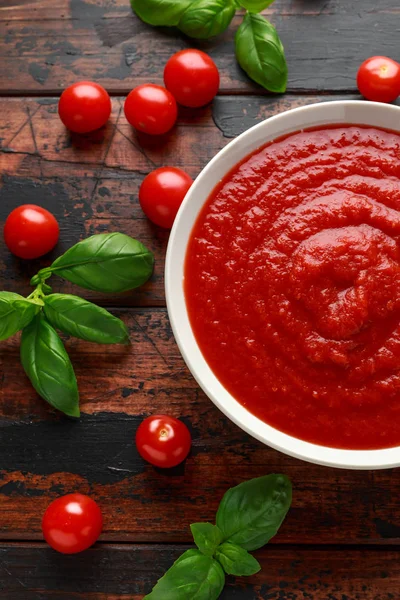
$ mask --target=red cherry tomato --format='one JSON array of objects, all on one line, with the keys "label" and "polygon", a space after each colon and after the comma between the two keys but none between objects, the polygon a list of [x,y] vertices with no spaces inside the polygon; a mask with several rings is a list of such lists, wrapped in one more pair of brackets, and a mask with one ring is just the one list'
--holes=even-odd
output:
[{"label": "red cherry tomato", "polygon": [[146,418],[140,425],[136,434],[136,446],[141,456],[147,461],[156,466],[164,468],[170,468],[175,466],[182,462],[188,455],[191,447],[191,435],[185,424],[181,421],[173,417],[165,415],[156,415]]},{"label": "red cherry tomato", "polygon": [[162,167],[153,171],[144,178],[139,191],[139,199],[142,209],[146,215],[151,221],[160,226],[169,229],[171,228],[179,208],[186,194],[193,182],[190,176],[181,169],[173,167]]},{"label": "red cherry tomato", "polygon": [[164,81],[167,88],[174,96],[179,104],[189,107],[200,107],[210,103],[218,91],[220,80],[218,69],[212,59],[205,53],[199,50],[193,49],[187,49],[178,52],[169,59],[165,67],[164,74]]},{"label": "red cherry tomato", "polygon": [[124,106],[125,115],[129,123],[138,130],[153,135],[158,135],[163,134],[170,130],[174,125],[177,119],[177,106],[176,101],[172,94],[162,86],[151,84],[144,84],[133,89],[127,97]]},{"label": "red cherry tomato", "polygon": [[379,102],[384,102],[388,103],[394,101],[400,94],[400,64],[389,58],[381,56],[374,56],[363,62],[359,69],[357,76],[357,83],[360,93],[369,100]]},{"label": "red cherry tomato", "polygon": [[60,98],[58,108],[59,115],[64,125],[70,130],[77,133],[87,133],[100,128],[107,122],[111,113],[111,100],[106,90],[100,85],[96,83],[88,81],[83,81],[74,84],[65,89]]},{"label": "red cherry tomato", "polygon": [[19,207],[15,209],[11,212],[6,220],[4,228],[4,237],[6,245],[13,254],[24,259],[32,259],[37,258],[47,253],[55,247],[59,237],[59,226],[54,216],[47,210],[39,206],[27,204]]},{"label": "red cherry tomato", "polygon": [[59,552],[66,554],[72,554],[80,552],[87,549],[95,543],[101,533],[103,523],[101,511],[97,503],[87,496],[77,493],[72,493],[59,498],[52,502],[47,509],[44,515],[42,523],[42,529],[45,540],[51,547]]}]

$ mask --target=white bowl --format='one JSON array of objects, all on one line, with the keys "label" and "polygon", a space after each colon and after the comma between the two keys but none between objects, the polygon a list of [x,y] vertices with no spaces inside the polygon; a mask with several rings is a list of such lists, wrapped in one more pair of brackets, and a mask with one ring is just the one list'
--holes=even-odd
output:
[{"label": "white bowl", "polygon": [[202,171],[189,191],[178,213],[171,234],[167,251],[165,275],[167,307],[174,335],[184,359],[193,375],[206,394],[223,413],[246,432],[267,445],[287,454],[313,463],[342,468],[359,469],[382,469],[400,466],[400,447],[376,450],[344,450],[317,445],[295,438],[270,426],[249,412],[224,388],[208,365],[197,343],[191,328],[186,305],[183,285],[184,275],[184,264],[187,246],[193,226],[201,209],[216,185],[232,167],[253,151],[270,141],[289,133],[312,127],[333,124],[363,124],[400,131],[400,107],[361,101],[335,101],[316,104],[290,110],[261,122],[240,135],[216,155]]}]

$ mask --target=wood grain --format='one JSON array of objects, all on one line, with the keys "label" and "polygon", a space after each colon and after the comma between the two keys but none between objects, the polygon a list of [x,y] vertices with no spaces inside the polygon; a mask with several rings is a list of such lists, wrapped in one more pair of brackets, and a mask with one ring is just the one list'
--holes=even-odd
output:
[{"label": "wood grain", "polygon": [[[225,418],[201,392],[185,366],[173,338],[165,309],[114,310],[129,325],[133,347],[101,346],[75,340],[66,343],[78,377],[83,415],[79,423],[61,416],[39,399],[25,377],[19,362],[18,337],[0,346],[2,381],[0,392],[1,429],[0,462],[2,469],[0,483],[0,539],[40,539],[41,517],[49,502],[60,495],[77,490],[95,497],[104,511],[105,525],[103,539],[110,541],[190,541],[189,524],[200,520],[213,520],[219,502],[226,490],[244,480],[271,472],[284,472],[292,479],[294,488],[293,508],[277,539],[279,543],[323,544],[352,543],[379,544],[400,543],[398,500],[400,493],[400,471],[365,472],[341,471],[310,465],[285,456],[254,440]],[[133,440],[136,429],[145,415],[167,412],[182,418],[192,430],[193,450],[186,463],[170,471],[158,470],[143,462],[137,453]]]},{"label": "wood grain", "polygon": [[[3,0],[0,11],[0,60],[3,65],[0,90],[3,94],[58,93],[66,86],[80,79],[94,79],[115,93],[124,93],[141,83],[150,81],[161,83],[164,64],[171,54],[185,47],[198,47],[209,53],[215,60],[221,72],[221,91],[265,93],[260,87],[252,83],[237,65],[234,54],[234,34],[243,18],[238,14],[227,31],[216,39],[208,41],[191,40],[172,29],[161,28],[155,29],[141,22],[131,11],[128,0],[56,0],[50,3],[46,0]],[[284,44],[289,68],[289,91],[356,91],[355,78],[357,66],[369,56],[383,53],[398,59],[398,30],[399,6],[397,0],[352,0],[278,0],[265,12],[277,28]]]},{"label": "wood grain", "polygon": [[[2,544],[0,548],[0,569],[3,573],[7,592],[7,600],[74,600],[83,598],[87,600],[138,600],[148,593],[157,580],[187,547],[177,546],[119,545],[98,545],[80,556],[62,556],[40,544]],[[400,587],[400,574],[397,549],[354,548],[350,549],[335,548],[331,549],[270,546],[254,553],[262,566],[262,571],[255,576],[246,578],[227,577],[226,586],[219,600],[397,600]]]},{"label": "wood grain", "polygon": [[[329,99],[333,96],[299,96],[287,95],[283,97],[237,97],[233,96],[217,98],[212,106],[199,110],[181,110],[178,126],[169,135],[154,137],[138,134],[129,126],[122,112],[122,99],[114,99],[111,121],[104,129],[87,136],[69,135],[57,115],[57,99],[0,99],[0,114],[4,115],[0,130],[0,170],[2,174],[0,185],[0,228],[12,209],[23,203],[39,204],[53,212],[60,223],[61,230],[60,243],[52,254],[39,260],[27,262],[18,260],[3,249],[0,255],[0,280],[5,288],[27,295],[31,276],[80,239],[89,235],[106,231],[120,231],[139,239],[154,252],[156,259],[155,271],[151,281],[139,290],[115,298],[83,291],[84,297],[109,305],[138,305],[159,306],[165,304],[163,274],[168,232],[151,224],[145,217],[138,202],[138,190],[144,176],[156,167],[170,164],[184,168],[194,177],[230,139],[265,118],[286,109]],[[57,291],[70,291],[74,288],[55,277]]]},{"label": "wood grain", "polygon": [[[53,211],[62,226],[59,246],[52,255],[29,263],[13,258],[0,243],[0,288],[28,294],[30,276],[81,238],[94,233],[119,229],[143,241],[156,255],[154,278],[140,290],[115,297],[84,292],[84,296],[108,307],[129,325],[132,347],[100,346],[66,338],[66,345],[76,369],[81,395],[82,418],[78,421],[62,417],[36,396],[19,365],[18,336],[0,345],[0,596],[6,600],[140,600],[191,541],[189,523],[212,519],[225,490],[245,479],[271,472],[285,472],[294,485],[293,507],[277,538],[257,554],[264,570],[254,578],[229,580],[220,600],[397,600],[400,594],[398,499],[400,495],[400,471],[362,472],[332,470],[291,459],[257,442],[227,420],[202,393],[183,362],[172,335],[165,307],[163,272],[168,233],[150,224],[141,212],[137,196],[142,178],[155,167],[170,164],[184,168],[194,177],[228,141],[262,119],[290,108],[331,99],[358,98],[354,77],[359,63],[373,53],[397,57],[399,5],[397,0],[276,0],[265,13],[277,27],[285,46],[289,69],[289,92],[275,97],[251,82],[235,63],[233,37],[241,18],[239,12],[228,31],[217,39],[198,43],[172,29],[148,27],[132,14],[128,0],[1,0],[0,15],[0,228],[11,209],[29,201]],[[174,51],[194,45],[212,54],[221,72],[221,91],[211,107],[193,111],[181,108],[177,127],[165,136],[153,138],[135,133],[123,117],[123,97],[136,85],[148,81],[162,83],[163,64]],[[91,495],[102,507],[105,524],[101,542],[83,555],[66,557],[51,551],[41,540],[41,518],[48,504],[59,495],[78,490]],[[143,463],[134,446],[134,432],[144,416],[158,412],[170,413],[182,418],[192,430],[193,449],[185,464],[166,472]],[[87,136],[69,135],[57,116],[57,97],[65,86],[82,79],[92,79],[105,85],[113,96],[113,115],[105,128]],[[53,278],[56,291],[78,291],[75,287]]]}]

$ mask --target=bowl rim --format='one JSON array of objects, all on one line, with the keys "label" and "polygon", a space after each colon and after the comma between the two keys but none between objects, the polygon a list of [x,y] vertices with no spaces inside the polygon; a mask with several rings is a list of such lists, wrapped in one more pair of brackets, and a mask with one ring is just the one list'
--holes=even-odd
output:
[{"label": "bowl rim", "polygon": [[[232,140],[213,157],[201,171],[188,192],[179,210],[170,235],[166,256],[165,271],[165,286],[167,310],[176,342],[185,361],[194,378],[205,393],[226,416],[243,430],[266,445],[288,455],[308,462],[337,468],[365,470],[370,469],[385,469],[400,466],[400,446],[373,450],[347,450],[314,444],[282,432],[269,425],[251,413],[238,402],[219,381],[204,358],[193,333],[187,311],[183,284],[184,280],[184,265],[187,247],[187,242],[200,211],[217,182],[213,184],[208,193],[203,193],[201,189],[222,161],[246,142],[252,146],[251,140],[265,130],[266,134],[265,142],[256,144],[253,149],[244,151],[241,158],[235,159],[232,165],[221,170],[220,180],[241,160],[266,143],[287,134],[309,128],[333,124],[362,125],[384,128],[381,124],[364,123],[362,119],[347,121],[343,113],[343,120],[332,118],[332,114],[344,108],[371,115],[374,111],[394,118],[400,124],[400,106],[355,100],[337,100],[317,103],[291,109],[270,117],[251,127]],[[268,137],[268,129],[282,124],[282,133]],[[285,120],[296,117],[297,125],[285,130]],[[315,125],[301,124],[302,120],[308,117],[316,121]],[[182,230],[186,241],[182,240]],[[373,120],[371,116],[367,120]]]}]

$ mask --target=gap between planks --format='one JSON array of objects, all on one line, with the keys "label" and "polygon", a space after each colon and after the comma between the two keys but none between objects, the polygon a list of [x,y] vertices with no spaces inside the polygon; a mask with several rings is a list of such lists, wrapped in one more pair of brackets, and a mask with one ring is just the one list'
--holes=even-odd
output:
[{"label": "gap between planks", "polygon": [[[300,551],[307,549],[311,549],[317,551],[338,551],[342,550],[351,551],[364,550],[366,549],[379,552],[400,550],[400,543],[386,543],[382,544],[370,543],[367,541],[364,543],[338,543],[332,544],[310,543],[290,544],[278,543],[268,544],[262,548],[265,549],[268,545],[275,551],[281,552]],[[154,542],[117,541],[104,541],[98,540],[90,549],[94,550],[102,548],[113,549],[129,549],[129,547],[150,548],[158,547],[169,548],[178,548],[183,550],[194,548],[196,544],[191,544],[186,541],[159,541]],[[49,548],[48,544],[43,540],[28,539],[20,540],[0,540],[0,549],[5,548]]]},{"label": "gap between planks", "polygon": [[[347,88],[331,90],[329,89],[306,89],[288,88],[284,94],[274,94],[262,89],[258,90],[250,89],[246,90],[240,89],[222,90],[218,92],[218,96],[243,96],[262,97],[283,98],[287,95],[308,96],[316,96],[314,95],[325,96],[334,95],[341,96],[347,94],[359,94],[358,90],[355,86],[354,88]],[[25,94],[18,90],[14,90],[0,91],[0,98],[6,99],[9,98],[49,98],[59,97],[65,88],[56,89],[52,89],[43,91],[28,90]],[[111,97],[119,97],[127,95],[131,91],[132,87],[121,88],[108,92]]]}]

